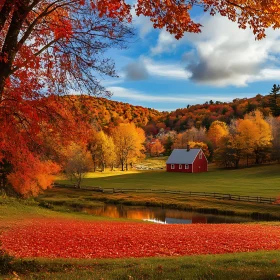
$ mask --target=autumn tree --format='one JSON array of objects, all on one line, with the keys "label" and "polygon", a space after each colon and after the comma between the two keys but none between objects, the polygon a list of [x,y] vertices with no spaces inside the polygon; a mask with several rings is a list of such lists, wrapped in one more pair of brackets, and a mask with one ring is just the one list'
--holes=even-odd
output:
[{"label": "autumn tree", "polygon": [[173,144],[172,149],[181,149],[186,148],[189,141],[188,135],[187,135],[184,133],[178,133],[176,138]]},{"label": "autumn tree", "polygon": [[215,149],[219,145],[222,138],[228,135],[228,128],[226,124],[226,123],[219,121],[214,121],[210,126],[207,135],[209,139],[212,143]]},{"label": "autumn tree", "polygon": [[258,110],[255,111],[245,116],[245,121],[247,120],[251,122],[251,126],[249,131],[248,129],[248,133],[250,133],[251,137],[250,136],[252,143],[253,141],[253,148],[252,146],[255,156],[255,163],[258,164],[262,162],[266,155],[266,150],[271,146],[272,134],[271,128],[269,124],[263,117],[262,113]]},{"label": "autumn tree", "polygon": [[139,158],[141,158],[145,155],[143,154],[144,150],[145,133],[141,128],[137,128],[133,123],[128,123],[126,124],[124,123],[113,129],[112,134],[115,146],[115,150],[117,158],[121,166],[123,172],[125,167],[128,171],[128,165],[134,163]]},{"label": "autumn tree", "polygon": [[271,127],[267,121],[263,117],[262,113],[257,110],[245,116],[245,118],[237,120],[230,125],[229,130],[230,133],[222,138],[215,152],[215,158],[218,163],[222,164],[227,167],[233,167],[238,168],[241,160],[245,159],[248,167],[249,163],[249,157],[255,157],[255,163],[257,164],[262,162],[266,158],[268,158],[269,149],[271,145],[272,136]]},{"label": "autumn tree", "polygon": [[107,135],[102,131],[101,131],[97,134],[96,143],[96,148],[97,158],[101,166],[103,172],[104,171],[105,171],[106,166],[111,166],[113,169],[113,166],[116,160],[115,146],[112,137],[111,137]]},{"label": "autumn tree", "polygon": [[73,143],[66,149],[67,155],[67,160],[64,169],[65,169],[65,173],[73,180],[75,180],[75,186],[80,189],[82,180],[88,171],[89,172],[91,169],[93,164],[90,152],[88,151],[86,147],[80,144]]},{"label": "autumn tree", "polygon": [[269,97],[269,106],[271,110],[273,116],[275,117],[280,115],[280,99],[279,95],[280,87],[279,85],[274,84],[271,90]]},{"label": "autumn tree", "polygon": [[155,139],[151,144],[151,149],[150,147],[152,157],[153,156],[157,156],[157,157],[162,153],[165,151],[165,150],[162,144],[159,139]]},{"label": "autumn tree", "polygon": [[272,146],[271,159],[273,160],[277,160],[278,163],[280,163],[280,117],[275,118],[271,117],[267,119],[267,122],[270,124],[272,133]]},{"label": "autumn tree", "polygon": [[207,144],[203,142],[199,142],[189,141],[188,144],[192,150],[194,148],[198,148],[202,149],[206,157],[209,159],[210,155],[210,152]]}]

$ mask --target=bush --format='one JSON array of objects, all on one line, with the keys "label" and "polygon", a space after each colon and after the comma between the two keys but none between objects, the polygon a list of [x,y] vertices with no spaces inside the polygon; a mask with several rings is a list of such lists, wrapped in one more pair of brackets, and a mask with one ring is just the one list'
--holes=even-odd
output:
[{"label": "bush", "polygon": [[13,271],[12,268],[12,264],[14,260],[14,258],[15,257],[11,256],[3,250],[0,250],[0,274],[4,275],[5,274],[11,273]]}]

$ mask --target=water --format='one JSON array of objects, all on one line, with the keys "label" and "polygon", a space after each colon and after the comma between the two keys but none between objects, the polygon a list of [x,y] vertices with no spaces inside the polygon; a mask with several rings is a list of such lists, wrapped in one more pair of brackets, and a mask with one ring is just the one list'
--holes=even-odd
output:
[{"label": "water", "polygon": [[109,217],[114,218],[124,218],[128,219],[148,221],[156,223],[169,224],[179,224],[212,223],[218,224],[225,223],[240,223],[257,221],[249,217],[226,216],[222,215],[202,214],[199,213],[186,211],[167,209],[156,207],[127,206],[123,205],[105,204],[104,206],[93,208],[84,208],[83,211],[93,215]]}]

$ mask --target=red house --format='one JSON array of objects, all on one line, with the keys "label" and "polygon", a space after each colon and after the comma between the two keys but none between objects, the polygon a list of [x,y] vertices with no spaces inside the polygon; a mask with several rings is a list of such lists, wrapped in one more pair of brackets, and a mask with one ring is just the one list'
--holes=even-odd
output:
[{"label": "red house", "polygon": [[207,159],[202,150],[198,148],[194,149],[190,149],[189,148],[185,149],[174,149],[168,159],[166,163],[166,170],[169,172],[183,172],[188,173],[207,172],[208,170],[208,163]]}]

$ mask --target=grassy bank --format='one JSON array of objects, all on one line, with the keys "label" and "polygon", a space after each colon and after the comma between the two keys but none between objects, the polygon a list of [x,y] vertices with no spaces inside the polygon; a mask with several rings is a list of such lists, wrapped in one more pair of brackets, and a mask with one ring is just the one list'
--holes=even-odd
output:
[{"label": "grassy bank", "polygon": [[[81,185],[88,186],[96,186],[104,188],[128,188],[161,189],[198,192],[215,192],[251,196],[276,197],[280,195],[280,165],[276,164],[274,165],[266,165],[234,170],[229,170],[219,169],[214,166],[210,166],[209,172],[192,174],[176,173],[165,172],[165,170],[141,171],[132,170],[128,172],[116,171],[112,171],[89,173],[83,181]],[[58,178],[57,182],[65,184],[72,184],[74,183],[64,178]]]},{"label": "grassy bank", "polygon": [[[276,276],[280,271],[280,264],[279,251],[273,252],[264,252],[218,255],[191,256],[185,257],[163,258],[120,259],[110,260],[50,260],[46,259],[26,260],[16,260],[12,262],[6,262],[5,266],[5,274],[2,273],[3,279],[48,279],[53,280],[58,279],[62,280],[79,279],[99,279],[108,280],[127,279],[131,280],[150,279],[184,279],[186,280],[201,279],[205,280],[210,279],[228,279],[249,280],[280,279]],[[2,265],[2,272],[4,272],[4,268]],[[16,274],[20,278],[15,278]]]},{"label": "grassy bank", "polygon": [[153,206],[174,209],[195,211],[200,213],[219,214],[232,215],[253,217],[254,218],[261,217],[269,219],[280,219],[280,206],[267,204],[242,202],[229,200],[222,200],[210,198],[198,198],[171,194],[147,193],[116,193],[112,194],[95,192],[88,190],[68,188],[53,188],[37,198],[41,204],[48,205],[57,210],[64,208],[71,207],[71,209],[90,208],[103,205],[102,203],[118,204],[140,206]]}]

